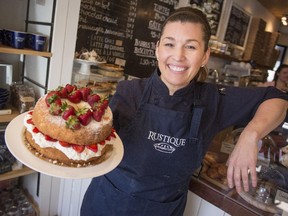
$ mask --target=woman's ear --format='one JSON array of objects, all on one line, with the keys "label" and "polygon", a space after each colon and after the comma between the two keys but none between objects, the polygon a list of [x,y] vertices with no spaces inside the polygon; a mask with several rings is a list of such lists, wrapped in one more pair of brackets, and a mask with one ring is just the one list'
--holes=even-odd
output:
[{"label": "woman's ear", "polygon": [[155,54],[157,61],[158,59],[158,55],[160,54],[158,54],[159,40],[158,40],[156,44]]},{"label": "woman's ear", "polygon": [[210,55],[210,48],[208,48],[203,57],[202,64],[202,65],[206,65],[208,63]]}]

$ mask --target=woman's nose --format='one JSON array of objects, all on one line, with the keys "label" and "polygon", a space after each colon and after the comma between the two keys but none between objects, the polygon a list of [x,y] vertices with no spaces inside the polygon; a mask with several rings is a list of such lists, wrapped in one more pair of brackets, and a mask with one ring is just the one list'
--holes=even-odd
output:
[{"label": "woman's nose", "polygon": [[183,48],[181,47],[176,47],[174,50],[173,56],[176,61],[181,61],[185,59],[185,52]]}]

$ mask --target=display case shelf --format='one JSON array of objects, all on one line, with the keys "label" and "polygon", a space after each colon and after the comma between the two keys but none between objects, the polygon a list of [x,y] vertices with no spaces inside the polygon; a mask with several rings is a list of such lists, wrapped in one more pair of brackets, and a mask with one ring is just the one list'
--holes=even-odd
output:
[{"label": "display case shelf", "polygon": [[8,123],[12,120],[19,115],[19,111],[17,110],[15,109],[17,108],[11,107],[10,106],[6,109],[10,109],[13,111],[11,112],[13,113],[9,114],[0,115],[0,123]]},{"label": "display case shelf", "polygon": [[12,54],[16,54],[20,55],[18,54],[30,55],[37,56],[48,57],[48,58],[52,57],[52,53],[50,52],[37,51],[29,49],[18,49],[9,47],[4,45],[0,45],[0,53]]},{"label": "display case shelf", "polygon": [[37,172],[25,166],[23,166],[23,168],[16,170],[11,171],[6,173],[0,174],[0,181],[8,180],[10,179],[19,177],[34,173]]}]

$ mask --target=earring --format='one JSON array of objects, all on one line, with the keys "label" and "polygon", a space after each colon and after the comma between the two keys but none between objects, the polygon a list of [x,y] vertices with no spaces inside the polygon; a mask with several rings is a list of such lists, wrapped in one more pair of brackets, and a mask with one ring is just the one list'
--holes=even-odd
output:
[{"label": "earring", "polygon": [[202,68],[206,66],[204,64],[200,66],[202,67]]}]

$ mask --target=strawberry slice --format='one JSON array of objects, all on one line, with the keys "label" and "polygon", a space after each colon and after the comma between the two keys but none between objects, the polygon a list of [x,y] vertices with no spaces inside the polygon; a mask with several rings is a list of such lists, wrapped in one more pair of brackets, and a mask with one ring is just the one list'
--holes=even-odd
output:
[{"label": "strawberry slice", "polygon": [[84,151],[85,147],[86,146],[81,145],[71,144],[73,149],[77,152],[80,153]]},{"label": "strawberry slice", "polygon": [[116,138],[116,136],[114,132],[111,132],[110,137]]},{"label": "strawberry slice", "polygon": [[98,144],[103,145],[105,144],[105,140],[102,141]]},{"label": "strawberry slice", "polygon": [[70,143],[63,141],[59,141],[60,145],[64,147],[70,147],[72,145]]},{"label": "strawberry slice", "polygon": [[85,146],[90,150],[96,153],[97,151],[98,153],[98,145],[96,144],[93,144]]},{"label": "strawberry slice", "polygon": [[53,137],[51,137],[47,135],[45,135],[45,140],[53,142],[56,142],[58,140],[51,138]]},{"label": "strawberry slice", "polygon": [[34,127],[32,131],[35,133],[39,133],[40,132],[38,128]]},{"label": "strawberry slice", "polygon": [[34,123],[32,119],[32,118],[31,118],[26,121],[29,125],[30,124],[34,125]]}]

